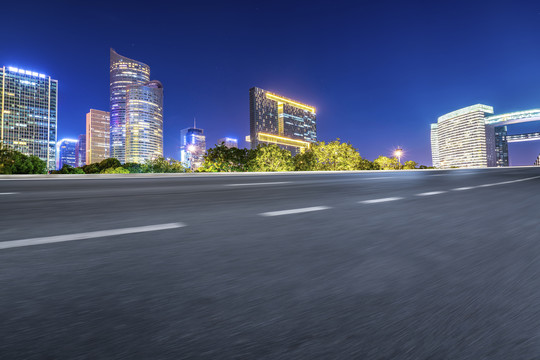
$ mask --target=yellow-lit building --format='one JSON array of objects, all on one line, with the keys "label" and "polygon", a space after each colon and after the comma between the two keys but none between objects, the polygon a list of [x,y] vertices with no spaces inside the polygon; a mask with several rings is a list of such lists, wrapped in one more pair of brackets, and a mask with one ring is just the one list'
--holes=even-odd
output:
[{"label": "yellow-lit building", "polygon": [[110,157],[110,113],[105,111],[91,109],[89,113],[86,114],[86,164],[98,163]]},{"label": "yellow-lit building", "polygon": [[250,89],[250,134],[247,139],[251,142],[251,147],[255,148],[260,144],[275,144],[289,151],[294,155],[305,150],[310,148],[311,144],[317,141],[316,120],[316,111],[315,107],[285,97],[256,87]]}]

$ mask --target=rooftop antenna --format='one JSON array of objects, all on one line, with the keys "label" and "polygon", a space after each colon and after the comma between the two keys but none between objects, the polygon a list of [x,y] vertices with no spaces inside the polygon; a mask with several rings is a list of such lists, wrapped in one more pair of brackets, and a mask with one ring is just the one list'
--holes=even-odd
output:
[{"label": "rooftop antenna", "polygon": [[194,116],[194,128],[196,128],[196,119]]}]

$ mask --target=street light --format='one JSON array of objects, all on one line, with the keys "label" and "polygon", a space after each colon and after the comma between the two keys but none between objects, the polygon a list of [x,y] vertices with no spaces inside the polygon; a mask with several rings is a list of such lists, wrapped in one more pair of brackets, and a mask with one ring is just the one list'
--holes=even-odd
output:
[{"label": "street light", "polygon": [[399,147],[395,150],[395,155],[398,159],[399,167],[401,167],[401,162],[400,162],[402,154],[403,154],[403,150]]}]

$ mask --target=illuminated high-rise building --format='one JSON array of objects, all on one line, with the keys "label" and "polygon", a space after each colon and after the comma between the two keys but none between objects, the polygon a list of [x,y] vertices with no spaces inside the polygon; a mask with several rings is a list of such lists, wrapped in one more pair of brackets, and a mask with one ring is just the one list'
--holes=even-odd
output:
[{"label": "illuminated high-rise building", "polygon": [[79,135],[78,140],[76,147],[75,154],[75,158],[76,166],[79,167],[86,165],[86,134],[83,134]]},{"label": "illuminated high-rise building", "polygon": [[45,161],[49,170],[55,169],[56,161],[57,117],[58,82],[49,76],[35,72],[12,67],[0,67],[0,143],[26,155],[34,155]]},{"label": "illuminated high-rise building", "polygon": [[203,164],[206,151],[206,140],[203,129],[193,127],[181,130],[181,145],[180,149],[181,153],[181,162],[192,170],[195,170]]},{"label": "illuminated high-rise building", "polygon": [[72,139],[61,139],[57,144],[57,169],[61,169],[64,165],[68,165],[73,167],[77,167],[76,158],[76,149],[78,140]]},{"label": "illuminated high-rise building", "polygon": [[131,85],[142,85],[150,81],[150,67],[142,62],[136,61],[120,55],[112,49],[110,51],[110,156],[118,159],[121,163],[125,163],[126,118],[126,106],[127,88]]},{"label": "illuminated high-rise building", "polygon": [[110,116],[109,112],[94,109],[90,109],[89,113],[86,114],[86,164],[98,163],[110,157]]},{"label": "illuminated high-rise building", "polygon": [[432,160],[432,166],[436,168],[440,167],[439,148],[438,141],[438,128],[437,124],[431,124],[431,138]]},{"label": "illuminated high-rise building", "polygon": [[238,148],[238,140],[234,138],[225,137],[223,138],[218,139],[217,144],[218,145],[224,144],[227,148]]},{"label": "illuminated high-rise building", "polygon": [[125,161],[128,163],[143,163],[147,160],[151,160],[159,157],[163,157],[163,87],[160,82],[154,80],[141,85],[130,85],[127,87],[126,106],[126,150]]},{"label": "illuminated high-rise building", "polygon": [[260,144],[276,144],[282,148],[289,150],[293,155],[310,148],[311,144],[317,141],[316,120],[316,111],[314,107],[267,91],[256,87],[250,88],[250,134],[249,139],[252,148],[256,148]]}]

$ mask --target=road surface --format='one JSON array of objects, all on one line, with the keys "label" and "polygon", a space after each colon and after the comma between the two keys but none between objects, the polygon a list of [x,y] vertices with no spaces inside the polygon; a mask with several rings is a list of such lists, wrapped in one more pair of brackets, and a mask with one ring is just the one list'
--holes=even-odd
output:
[{"label": "road surface", "polygon": [[540,351],[540,168],[508,168],[476,170],[287,174],[223,176],[150,176],[66,177],[42,179],[0,177],[0,359],[539,359]]}]

